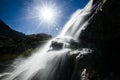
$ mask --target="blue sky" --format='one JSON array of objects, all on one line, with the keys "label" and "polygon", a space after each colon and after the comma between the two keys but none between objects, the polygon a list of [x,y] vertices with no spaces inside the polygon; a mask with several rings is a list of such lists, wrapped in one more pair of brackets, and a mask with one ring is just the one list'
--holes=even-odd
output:
[{"label": "blue sky", "polygon": [[[2,20],[13,29],[24,33],[27,34],[44,33],[50,34],[54,36],[56,36],[60,31],[65,24],[69,19],[72,14],[78,9],[81,9],[82,8],[87,4],[88,0],[0,0],[0,19]],[[42,4],[45,4],[43,3],[47,3],[48,6],[54,5],[55,10],[56,8],[55,12],[57,13],[56,15],[55,17],[56,19],[53,24],[49,24],[49,27],[47,23],[42,21],[36,17],[39,13],[36,9],[38,8],[38,9],[40,8]],[[54,28],[58,27],[59,29],[58,31]],[[59,12],[58,14],[57,12]]]}]

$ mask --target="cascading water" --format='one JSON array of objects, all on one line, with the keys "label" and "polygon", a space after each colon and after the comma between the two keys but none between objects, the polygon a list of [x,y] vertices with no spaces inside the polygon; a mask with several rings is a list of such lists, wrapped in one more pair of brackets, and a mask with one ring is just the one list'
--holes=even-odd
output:
[{"label": "cascading water", "polygon": [[77,42],[72,39],[78,40],[78,38],[80,35],[81,31],[85,29],[88,24],[89,21],[94,14],[98,7],[98,3],[97,2],[94,6],[92,3],[93,3],[93,0],[90,0],[90,1],[84,9],[76,11],[73,15],[71,19],[68,22],[63,29],[61,33],[58,37],[51,40],[44,46],[41,48],[34,54],[28,58],[24,60],[21,61],[21,63],[15,66],[13,71],[12,72],[10,71],[9,75],[7,75],[1,79],[4,80],[69,80],[72,78],[70,77],[72,74],[73,68],[70,68],[68,71],[68,67],[70,67],[69,60],[71,55],[81,53],[79,54],[86,53],[86,50],[80,50],[82,51],[77,50],[73,50],[71,46],[73,45],[71,44],[72,42],[74,46],[75,44]]},{"label": "cascading water", "polygon": [[86,6],[85,8],[77,10],[73,15],[71,18],[64,27],[60,35],[59,34],[60,37],[67,36],[74,38],[76,40],[78,40],[79,37],[81,32],[83,31],[81,30],[84,30],[88,24],[89,21],[94,15],[97,10],[97,8],[100,8],[98,6],[100,5],[99,1],[97,2],[95,2],[97,3],[93,5],[93,0],[90,0],[90,1]]}]

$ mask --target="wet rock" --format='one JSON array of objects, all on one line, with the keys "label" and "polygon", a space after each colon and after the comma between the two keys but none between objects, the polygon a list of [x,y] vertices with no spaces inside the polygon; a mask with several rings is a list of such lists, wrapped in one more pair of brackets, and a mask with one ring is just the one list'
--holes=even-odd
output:
[{"label": "wet rock", "polygon": [[[120,79],[118,73],[119,75],[120,69],[120,62],[119,64],[120,58],[120,46],[119,48],[120,42],[120,8],[120,1],[118,0],[107,0],[102,6],[102,10],[98,11],[93,17],[90,21],[89,24],[85,30],[81,32],[80,40],[83,45],[84,46],[93,48],[97,48],[94,50],[96,51],[91,54],[85,55],[83,58],[83,55],[79,61],[76,61],[76,64],[78,69],[76,71],[80,69],[81,69],[80,72],[79,77],[82,72],[82,71],[85,67],[89,74],[89,79],[92,80],[118,80]],[[96,3],[97,0],[95,0]],[[78,80],[80,79],[75,79]]]}]

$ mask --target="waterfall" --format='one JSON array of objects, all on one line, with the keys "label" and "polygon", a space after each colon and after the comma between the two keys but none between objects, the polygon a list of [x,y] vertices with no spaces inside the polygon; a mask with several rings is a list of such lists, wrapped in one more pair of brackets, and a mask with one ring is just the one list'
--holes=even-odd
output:
[{"label": "waterfall", "polygon": [[89,0],[91,1],[85,6],[85,8],[77,10],[72,16],[65,26],[64,26],[63,30],[62,30],[60,35],[58,36],[60,37],[67,36],[71,37],[76,40],[78,40],[79,37],[81,32],[83,31],[81,30],[85,30],[87,26],[88,25],[90,20],[94,15],[97,11],[98,9],[96,8],[100,8],[97,6],[100,5],[99,0],[97,0],[99,1],[94,4],[93,5],[93,0]]},{"label": "waterfall", "polygon": [[69,71],[68,69],[69,65],[70,67],[69,60],[71,55],[81,53],[81,54],[85,52],[86,53],[85,51],[80,51],[71,49],[70,47],[72,42],[74,43],[73,45],[75,45],[75,44],[74,40],[71,39],[73,39],[78,40],[78,36],[79,38],[81,32],[86,28],[89,23],[89,20],[93,17],[95,13],[98,8],[99,2],[93,5],[93,0],[90,0],[90,1],[86,6],[84,9],[77,10],[70,19],[64,27],[62,31],[61,30],[61,34],[57,36],[58,37],[51,40],[46,44],[42,47],[36,52],[28,58],[24,60],[21,61],[21,63],[17,64],[13,69],[12,71],[9,71],[9,75],[5,76],[2,80],[69,80],[72,78],[70,77],[72,74],[72,66]]}]

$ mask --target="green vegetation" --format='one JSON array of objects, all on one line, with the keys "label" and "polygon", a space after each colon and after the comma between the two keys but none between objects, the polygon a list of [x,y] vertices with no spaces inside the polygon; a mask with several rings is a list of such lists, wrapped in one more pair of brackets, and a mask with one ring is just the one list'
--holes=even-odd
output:
[{"label": "green vegetation", "polygon": [[8,53],[1,56],[0,57],[0,62],[2,63],[11,61],[19,57],[27,57],[31,55],[34,51],[36,49],[30,48],[32,49],[29,49],[24,52],[18,54],[14,54]]},{"label": "green vegetation", "polygon": [[36,48],[42,45],[48,41],[51,37],[51,36],[44,34],[37,34],[35,35],[28,35],[25,37],[21,38],[17,40],[11,39],[7,37],[1,37],[0,35],[0,52],[1,50],[0,55],[0,62],[4,62],[14,60],[16,58],[20,56],[25,57],[29,56],[29,54],[30,56],[32,52],[33,53]]},{"label": "green vegetation", "polygon": [[36,51],[36,48],[42,45],[47,42],[51,37],[52,39],[52,36],[46,34],[40,33],[42,34],[36,34],[26,35],[20,32],[16,31],[12,29],[8,26],[2,21],[0,19],[0,62],[2,63],[11,61],[15,59],[20,56],[25,57],[29,56],[30,55],[34,52],[35,49]]}]

